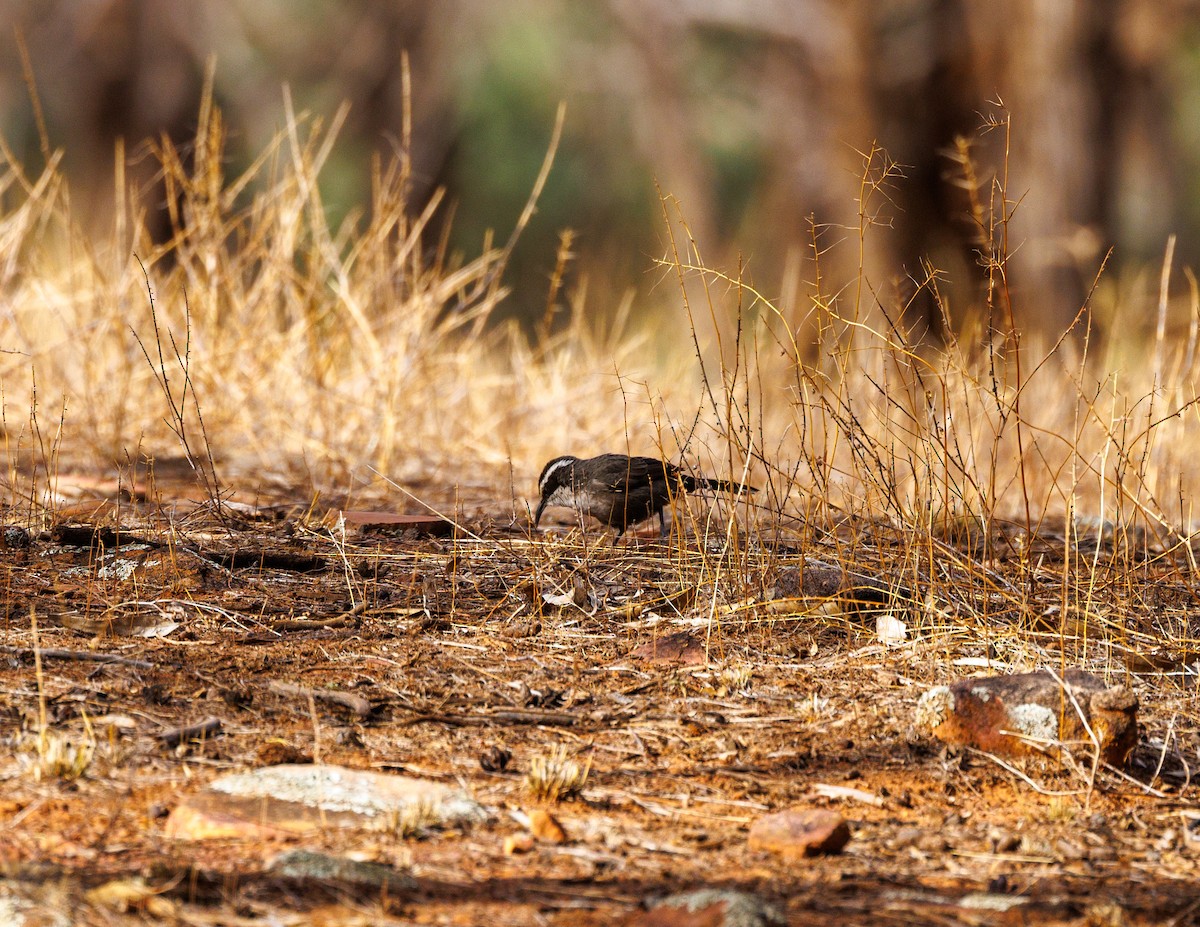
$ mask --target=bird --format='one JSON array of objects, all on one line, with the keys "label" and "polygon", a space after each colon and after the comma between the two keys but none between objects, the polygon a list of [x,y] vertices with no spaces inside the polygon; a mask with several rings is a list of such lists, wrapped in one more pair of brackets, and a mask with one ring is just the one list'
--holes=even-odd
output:
[{"label": "bird", "polygon": [[673,464],[651,457],[608,453],[585,459],[569,455],[559,456],[545,464],[538,479],[540,500],[533,523],[536,529],[545,509],[553,505],[569,507],[588,515],[617,530],[616,538],[620,538],[628,527],[658,514],[662,536],[666,536],[665,508],[676,495],[704,488],[727,492],[749,491],[757,493],[757,488],[729,481],[693,476]]}]

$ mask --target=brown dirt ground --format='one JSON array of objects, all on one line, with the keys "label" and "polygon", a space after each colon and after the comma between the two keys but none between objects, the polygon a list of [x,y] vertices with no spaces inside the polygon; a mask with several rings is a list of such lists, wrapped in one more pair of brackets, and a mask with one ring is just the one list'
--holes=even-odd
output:
[{"label": "brown dirt ground", "polygon": [[[988,617],[965,619],[961,601],[902,610],[914,640],[893,649],[878,643],[873,615],[806,601],[767,607],[772,573],[804,553],[834,560],[849,547],[811,533],[774,551],[723,558],[691,537],[687,550],[648,539],[613,547],[602,532],[551,532],[535,542],[484,510],[463,520],[472,534],[453,539],[340,534],[305,508],[260,505],[223,524],[202,507],[98,503],[59,513],[59,522],[121,529],[98,546],[35,529],[30,548],[0,550],[5,613],[0,639],[0,713],[7,750],[0,810],[0,873],[20,892],[73,911],[78,923],[157,923],[150,911],[112,912],[84,901],[85,891],[114,878],[142,876],[171,899],[174,922],[187,924],[352,923],[600,925],[618,923],[649,897],[707,884],[754,890],[785,908],[791,924],[1200,924],[1196,788],[1186,776],[1197,755],[1200,714],[1185,660],[1150,675],[1132,676],[1110,645],[1155,650],[1196,605],[1175,559],[1142,562],[1099,590],[1093,639],[1042,632],[1023,618],[1062,598],[1061,565],[1047,555],[1021,610],[1002,597]],[[166,811],[221,773],[300,758],[460,783],[499,814],[485,827],[412,836],[331,831],[290,844],[369,857],[413,872],[418,890],[391,900],[347,885],[298,885],[264,872],[264,861],[288,843],[173,841],[162,833]],[[1086,665],[1132,686],[1141,700],[1142,740],[1125,777],[1025,763],[1014,772],[977,753],[949,750],[913,728],[913,705],[926,688],[977,671],[950,661],[989,655],[1016,664]],[[531,807],[524,780],[531,759],[561,744],[592,769],[581,797],[553,806],[571,841],[505,857],[501,843],[522,826],[502,810]],[[798,863],[750,852],[745,834],[757,815],[793,806],[833,807],[849,819],[854,837],[841,855]],[[50,730],[81,735],[84,715],[101,735],[92,765],[79,780],[34,778],[41,698]],[[337,706],[269,692],[271,680],[358,694],[373,706],[366,721]],[[682,631],[700,643],[699,663],[656,662],[633,654],[637,647]],[[222,734],[202,744],[165,748],[156,734],[212,715],[223,720]],[[33,611],[40,647],[122,656],[146,666],[46,657],[35,673]],[[599,600],[596,609],[547,606],[539,593],[571,589],[576,577]],[[858,543],[855,562],[886,575],[884,545]],[[817,795],[819,784],[851,787],[876,795],[879,804]],[[479,758],[493,746],[512,752],[504,771],[485,772]],[[1025,902],[1004,912],[980,906],[979,894],[1018,896]],[[130,635],[165,616],[180,626],[162,639]]]}]

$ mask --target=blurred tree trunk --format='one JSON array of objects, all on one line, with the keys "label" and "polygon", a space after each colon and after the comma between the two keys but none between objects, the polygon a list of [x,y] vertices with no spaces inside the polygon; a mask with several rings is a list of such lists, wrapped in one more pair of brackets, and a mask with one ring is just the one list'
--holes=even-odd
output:
[{"label": "blurred tree trunk", "polygon": [[[315,3],[142,0],[0,0],[0,95],[6,136],[31,170],[41,157],[13,34],[25,35],[52,146],[66,149],[74,207],[101,232],[111,220],[114,139],[125,138],[130,175],[152,212],[163,210],[153,163],[138,146],[164,134],[182,146],[192,139],[206,59],[217,53],[216,95],[226,112],[232,161],[260,152],[281,125],[281,83],[291,86],[298,105],[322,116],[353,100],[335,172],[348,202],[363,201],[370,150],[397,151],[405,109],[401,63],[406,52],[412,66],[412,204],[419,209],[438,183],[450,183],[464,76],[493,40],[513,41],[496,22],[550,9],[556,34],[536,37],[562,47],[569,69],[530,83],[554,102],[574,96],[585,101],[568,116],[603,123],[586,136],[589,162],[573,165],[597,185],[621,172],[594,168],[618,163],[629,175],[646,165],[679,208],[670,221],[683,261],[691,260],[682,215],[707,265],[730,271],[744,252],[754,282],[767,294],[785,294],[793,327],[812,317],[814,272],[810,219],[825,230],[822,276],[833,290],[858,277],[860,153],[877,140],[907,175],[880,193],[861,260],[865,312],[907,304],[926,258],[945,272],[953,326],[980,305],[978,242],[945,154],[959,136],[977,137],[983,111],[1000,98],[1013,118],[1006,197],[1017,205],[1011,226],[1009,274],[1018,321],[1053,337],[1075,316],[1110,243],[1131,262],[1155,261],[1168,233],[1179,231],[1182,261],[1200,258],[1200,209],[1189,185],[1200,163],[1194,115],[1198,64],[1188,43],[1199,21],[1197,0],[991,0],[612,0],[588,11],[586,30],[603,20],[604,34],[571,34],[570,0],[530,0],[502,7],[465,0],[351,0]],[[613,209],[579,245],[609,255],[648,238],[643,215],[622,221]],[[725,287],[712,290],[716,322],[709,315],[709,294],[694,275],[685,283],[695,322],[705,342],[723,332],[733,299]],[[1002,141],[994,131],[975,147],[980,176],[1006,167]],[[929,300],[910,303],[906,323],[936,336],[942,319]],[[729,159],[743,154],[750,166],[740,165],[738,203],[730,204]],[[745,124],[721,122],[740,105]],[[728,74],[729,87],[711,86],[712,73]],[[743,146],[716,150],[736,132]]]}]

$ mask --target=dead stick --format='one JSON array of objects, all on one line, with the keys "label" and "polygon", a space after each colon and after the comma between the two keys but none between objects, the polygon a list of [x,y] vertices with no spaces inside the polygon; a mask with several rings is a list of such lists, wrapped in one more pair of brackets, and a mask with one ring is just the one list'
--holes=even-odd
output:
[{"label": "dead stick", "polygon": [[368,605],[364,602],[360,602],[349,610],[339,615],[323,619],[287,619],[273,622],[270,629],[277,631],[292,631],[315,630],[326,628],[334,628],[352,625],[358,625],[356,619],[366,612]]},{"label": "dead stick", "polygon": [[[39,648],[38,652],[43,659],[56,659],[91,662],[119,664],[140,669],[153,669],[155,665],[150,662],[123,657],[119,655],[106,653],[86,651],[79,651],[55,648]],[[0,652],[8,654],[33,656],[33,650],[29,648],[6,646],[0,646]]]},{"label": "dead stick", "polygon": [[488,714],[466,714],[420,713],[401,722],[402,727],[423,723],[440,723],[457,726],[487,725],[501,723],[521,725],[575,726],[580,718],[564,712],[543,712],[528,710],[501,710]]},{"label": "dead stick", "polygon": [[576,715],[564,712],[527,710],[509,710],[501,709],[484,716],[489,721],[513,724],[523,724],[559,726],[573,726],[578,723],[579,719]]},{"label": "dead stick", "polygon": [[347,614],[325,619],[286,619],[274,622],[270,626],[271,631],[284,632],[291,632],[343,627],[353,625],[353,617]]},{"label": "dead stick", "polygon": [[267,683],[268,690],[279,695],[306,699],[310,698],[343,707],[349,710],[362,720],[369,717],[373,709],[369,700],[353,694],[328,690],[313,689],[279,681],[272,680]]},{"label": "dead stick", "polygon": [[186,741],[199,740],[204,740],[220,732],[223,725],[222,719],[211,717],[196,724],[169,729],[157,735],[164,745],[170,747],[176,746]]}]

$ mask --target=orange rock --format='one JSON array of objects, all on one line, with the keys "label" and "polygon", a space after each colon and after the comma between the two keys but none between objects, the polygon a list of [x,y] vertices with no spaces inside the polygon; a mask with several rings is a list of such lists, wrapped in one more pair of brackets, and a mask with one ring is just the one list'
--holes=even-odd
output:
[{"label": "orange rock", "polygon": [[688,665],[704,664],[707,660],[707,652],[703,643],[692,636],[691,632],[683,631],[657,638],[635,649],[629,656],[634,659],[646,663],[678,663]]},{"label": "orange rock", "polygon": [[530,833],[540,841],[546,843],[561,844],[567,841],[566,832],[557,819],[548,812],[542,809],[534,809],[528,813]]},{"label": "orange rock", "polygon": [[1063,674],[1064,685],[1055,674],[1040,672],[966,679],[932,689],[919,700],[916,711],[916,723],[947,743],[968,745],[989,752],[1012,756],[1034,755],[1053,747],[1054,741],[1090,741],[1088,726],[1096,736],[1103,760],[1115,766],[1121,766],[1138,740],[1137,699],[1125,686],[1107,687],[1101,679],[1084,671],[1072,669]]},{"label": "orange rock", "polygon": [[850,830],[842,816],[832,811],[817,809],[792,809],[758,818],[751,827],[748,839],[749,849],[771,852],[792,858],[800,858],[839,853],[850,839]]}]

